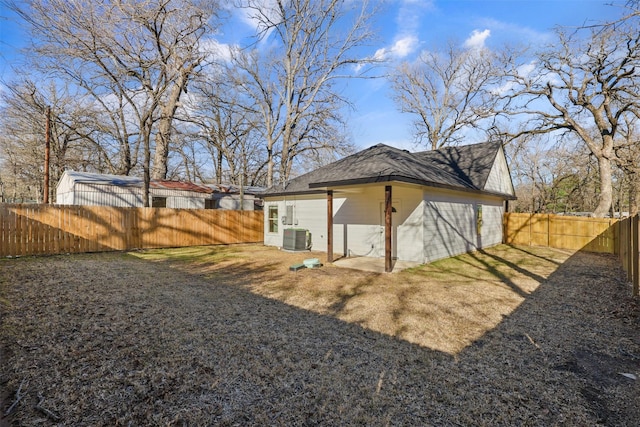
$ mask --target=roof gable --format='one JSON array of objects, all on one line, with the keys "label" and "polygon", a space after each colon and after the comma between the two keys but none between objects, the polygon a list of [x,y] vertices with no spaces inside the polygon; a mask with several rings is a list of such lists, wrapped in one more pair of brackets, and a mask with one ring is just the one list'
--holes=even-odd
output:
[{"label": "roof gable", "polygon": [[497,155],[501,147],[501,143],[481,143],[470,145],[445,147],[437,150],[420,152],[415,154],[420,161],[431,164],[458,177],[478,189],[484,189]]}]

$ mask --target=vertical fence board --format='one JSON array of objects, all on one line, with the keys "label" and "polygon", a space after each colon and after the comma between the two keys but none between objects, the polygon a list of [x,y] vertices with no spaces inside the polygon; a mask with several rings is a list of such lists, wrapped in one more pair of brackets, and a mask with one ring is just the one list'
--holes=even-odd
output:
[{"label": "vertical fence board", "polygon": [[5,222],[4,220],[6,216],[5,209],[3,205],[0,205],[0,251],[3,252],[6,250],[5,241],[4,228],[5,230]]},{"label": "vertical fence board", "polygon": [[632,218],[632,231],[631,248],[633,255],[633,263],[632,272],[633,276],[632,280],[633,286],[632,294],[637,297],[640,293],[640,259],[639,261],[640,254],[639,245],[640,247],[639,234],[639,221],[638,214]]},{"label": "vertical fence board", "polygon": [[0,204],[0,256],[15,256],[45,254],[89,252],[149,248],[238,243],[261,242],[263,237],[263,211],[194,210],[162,208],[119,208],[113,207]]},{"label": "vertical fence board", "polygon": [[540,214],[528,214],[506,213],[505,218],[505,243],[541,246],[547,246],[564,249],[581,249],[594,252],[617,253],[617,242],[619,237],[616,231],[617,220],[598,218],[587,218]]},{"label": "vertical fence board", "polygon": [[614,254],[619,257],[620,263],[633,287],[633,296],[640,296],[640,254],[639,219],[638,215],[633,217],[620,220],[603,218],[589,218],[549,215],[506,213],[504,219],[504,242],[509,244],[547,246],[557,248]]}]

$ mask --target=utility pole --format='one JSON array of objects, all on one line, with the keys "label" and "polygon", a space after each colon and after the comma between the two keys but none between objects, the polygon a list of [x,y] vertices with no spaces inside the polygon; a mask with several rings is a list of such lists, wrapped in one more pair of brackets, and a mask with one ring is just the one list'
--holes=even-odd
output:
[{"label": "utility pole", "polygon": [[45,156],[44,171],[44,175],[43,204],[49,204],[49,174],[50,152],[50,122],[51,110],[50,106],[47,106],[46,111],[45,138]]}]

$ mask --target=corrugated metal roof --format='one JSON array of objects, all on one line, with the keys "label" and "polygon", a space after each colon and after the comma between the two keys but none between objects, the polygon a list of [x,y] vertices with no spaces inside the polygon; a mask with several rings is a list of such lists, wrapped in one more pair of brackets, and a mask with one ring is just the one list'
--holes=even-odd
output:
[{"label": "corrugated metal roof", "polygon": [[143,181],[141,178],[130,176],[115,175],[73,171],[67,170],[66,173],[73,182],[82,183],[100,184],[105,185],[126,186],[143,187]]},{"label": "corrugated metal roof", "polygon": [[[67,170],[65,172],[73,183],[87,183],[101,185],[111,185],[121,187],[143,187],[144,183],[142,178],[131,176],[116,175],[73,171]],[[159,189],[185,191],[210,194],[213,193],[240,194],[240,187],[232,184],[211,184],[201,185],[189,182],[166,180],[153,180],[149,183],[151,188]],[[261,187],[249,186],[245,186],[244,190],[246,194],[260,194],[266,190]]]},{"label": "corrugated metal roof", "polygon": [[174,181],[164,180],[153,180],[150,184],[151,188],[163,189],[176,190],[188,191],[202,193],[213,193],[212,189],[206,186],[199,185],[189,182]]},{"label": "corrugated metal roof", "polygon": [[[204,184],[208,187],[211,188],[214,192],[219,193],[240,194],[240,186],[232,184]],[[263,193],[266,189],[262,187],[252,186],[245,186],[244,189],[245,194],[250,194],[255,195]]]}]

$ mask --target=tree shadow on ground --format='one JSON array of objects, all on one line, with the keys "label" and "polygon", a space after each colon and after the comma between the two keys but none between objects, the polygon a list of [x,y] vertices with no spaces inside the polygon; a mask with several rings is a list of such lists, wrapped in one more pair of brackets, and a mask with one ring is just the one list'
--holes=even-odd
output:
[{"label": "tree shadow on ground", "polygon": [[[168,263],[145,261],[115,254],[16,260],[4,264],[0,274],[0,295],[12,303],[3,307],[0,334],[7,358],[2,365],[0,382],[12,398],[23,379],[27,384],[26,395],[6,419],[17,426],[45,418],[34,406],[44,396],[44,406],[57,413],[65,424],[86,425],[158,424],[227,425],[383,425],[557,425],[638,425],[639,382],[618,374],[617,370],[639,372],[638,307],[613,257],[578,252],[567,260],[495,328],[454,357],[352,324],[251,293],[253,280],[268,280],[281,272],[270,265],[233,265],[204,274],[179,270]],[[2,414],[13,402],[3,401]]]}]

